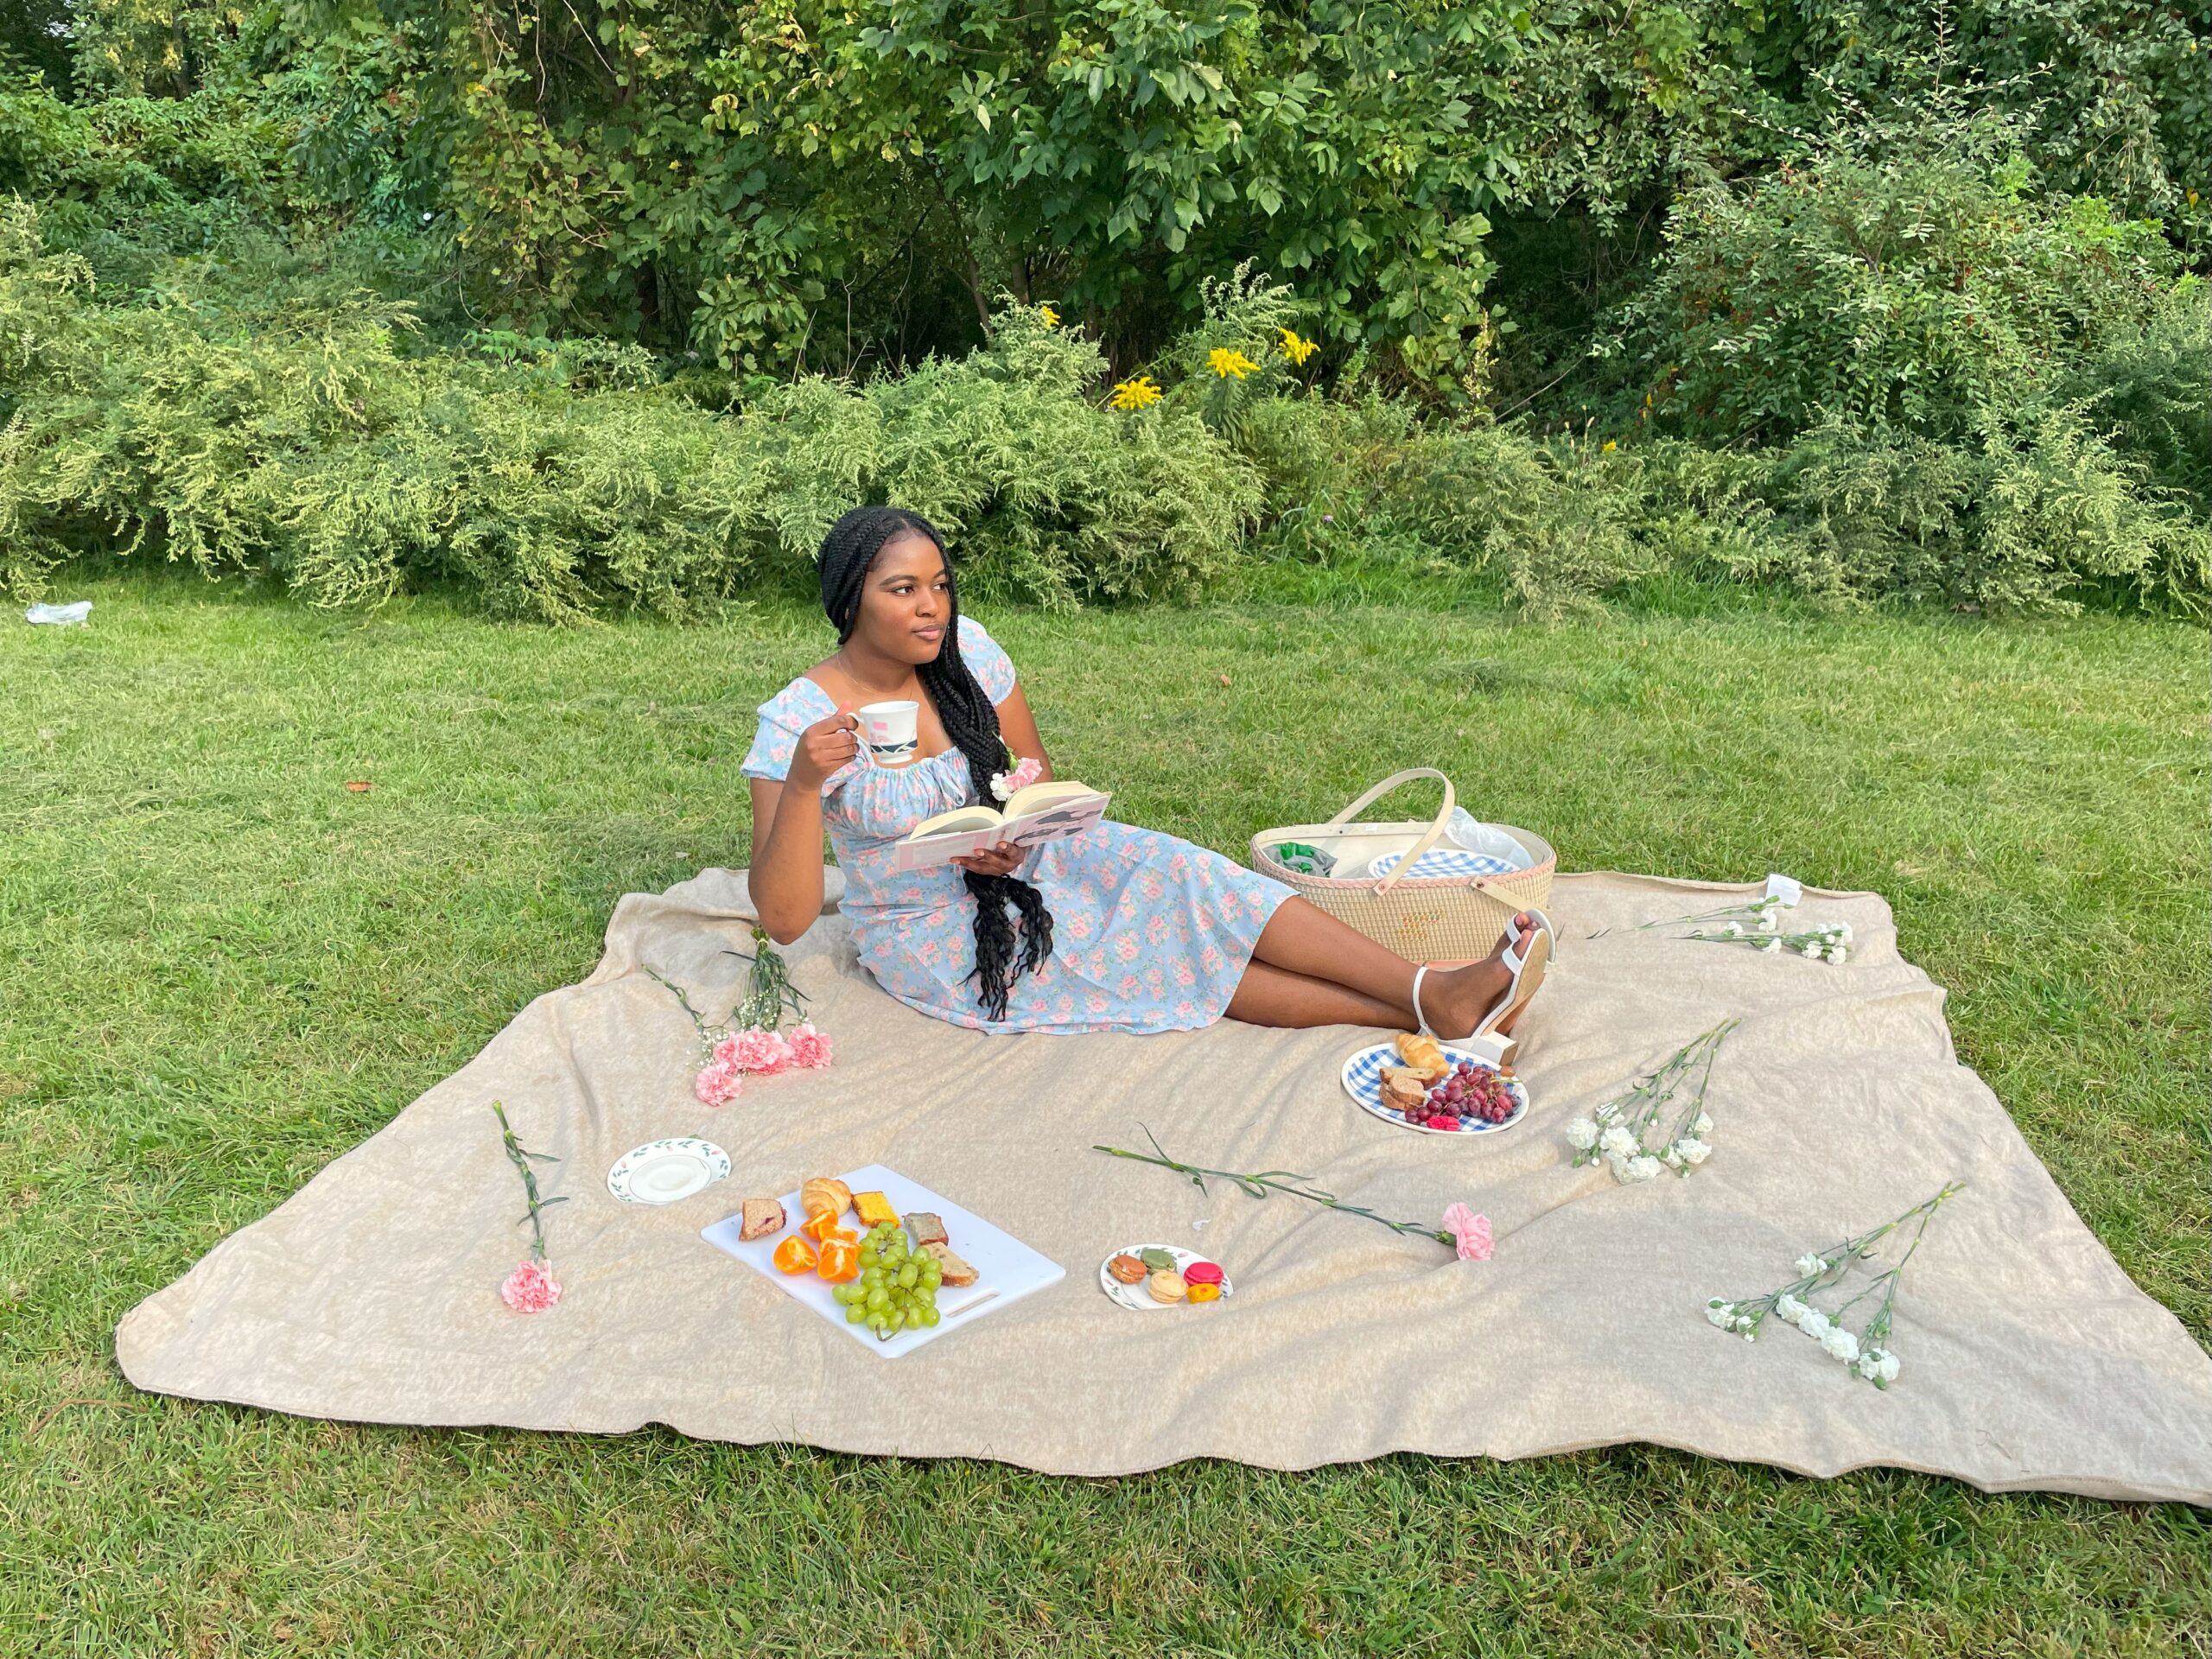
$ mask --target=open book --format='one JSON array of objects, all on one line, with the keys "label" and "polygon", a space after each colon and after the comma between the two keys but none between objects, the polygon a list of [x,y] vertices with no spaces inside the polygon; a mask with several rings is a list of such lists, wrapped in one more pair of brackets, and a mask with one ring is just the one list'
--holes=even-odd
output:
[{"label": "open book", "polygon": [[1110,797],[1072,779],[1033,784],[1014,793],[1001,810],[981,804],[965,806],[925,819],[896,846],[894,868],[904,871],[935,867],[988,849],[1003,841],[1026,847],[1078,834],[1102,820]]}]

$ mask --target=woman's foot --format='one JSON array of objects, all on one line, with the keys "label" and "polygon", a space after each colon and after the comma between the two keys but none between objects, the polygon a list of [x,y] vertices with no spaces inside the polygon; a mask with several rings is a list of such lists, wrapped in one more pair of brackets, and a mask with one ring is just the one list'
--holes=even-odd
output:
[{"label": "woman's foot", "polygon": [[[1421,1006],[1433,1031],[1461,1036],[1471,1033],[1505,995],[1513,982],[1513,973],[1503,959],[1508,950],[1518,947],[1535,923],[1526,912],[1515,915],[1490,957],[1459,969],[1431,971],[1421,982]],[[1501,1035],[1509,1035],[1524,1008],[1516,1010],[1491,1028]]]}]

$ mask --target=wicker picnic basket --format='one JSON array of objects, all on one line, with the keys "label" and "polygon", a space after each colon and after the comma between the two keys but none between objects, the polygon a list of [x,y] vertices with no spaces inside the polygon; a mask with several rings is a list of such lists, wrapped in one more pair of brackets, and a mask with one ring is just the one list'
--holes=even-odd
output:
[{"label": "wicker picnic basket", "polygon": [[[1493,950],[1508,920],[1521,909],[1548,905],[1556,859],[1551,845],[1529,830],[1498,825],[1531,857],[1529,867],[1508,873],[1478,876],[1415,877],[1407,874],[1444,836],[1457,800],[1446,775],[1432,767],[1404,769],[1377,783],[1326,822],[1262,830],[1252,840],[1253,867],[1413,963],[1458,962],[1481,959]],[[1433,821],[1358,822],[1357,815],[1395,787],[1418,778],[1433,778],[1443,785],[1443,802]],[[1324,878],[1286,867],[1274,850],[1285,842],[1302,843],[1330,853],[1338,873]],[[1369,863],[1387,852],[1403,855],[1395,868],[1380,878],[1366,874]]]}]

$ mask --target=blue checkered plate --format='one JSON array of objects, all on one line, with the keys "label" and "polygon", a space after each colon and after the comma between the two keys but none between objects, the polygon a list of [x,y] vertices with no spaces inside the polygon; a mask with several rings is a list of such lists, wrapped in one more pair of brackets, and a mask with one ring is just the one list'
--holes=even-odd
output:
[{"label": "blue checkered plate", "polygon": [[[1511,874],[1516,867],[1499,858],[1460,849],[1433,848],[1421,857],[1408,874],[1411,879],[1458,878],[1464,879]],[[1391,852],[1377,855],[1370,864],[1368,874],[1378,878],[1387,875],[1402,861],[1403,853]]]},{"label": "blue checkered plate", "polygon": [[[1343,1064],[1342,1080],[1346,1091],[1362,1109],[1391,1124],[1426,1134],[1472,1135],[1498,1133],[1516,1126],[1527,1116],[1529,1103],[1525,1087],[1515,1077],[1503,1079],[1516,1109],[1502,1123],[1478,1122],[1452,1130],[1433,1129],[1422,1123],[1409,1122],[1403,1114],[1382,1103],[1379,1077],[1385,1067],[1402,1064],[1394,1045],[1384,1043],[1357,1051]],[[1485,1070],[1493,1069],[1480,1056],[1442,1044],[1443,1053],[1453,1067],[1465,1060]]]}]

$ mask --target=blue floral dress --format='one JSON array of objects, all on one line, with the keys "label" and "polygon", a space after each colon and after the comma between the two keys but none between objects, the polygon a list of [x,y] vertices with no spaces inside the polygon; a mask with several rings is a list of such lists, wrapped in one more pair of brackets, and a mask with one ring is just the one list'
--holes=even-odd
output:
[{"label": "blue floral dress", "polygon": [[[823,783],[824,820],[848,887],[842,903],[862,962],[889,994],[918,1010],[977,1030],[1065,1033],[1103,1030],[1147,1033],[1204,1027],[1221,1016],[1243,975],[1259,934],[1290,889],[1211,851],[1163,834],[1105,821],[1080,835],[1037,846],[1019,874],[1039,888],[1054,918],[1053,954],[1039,970],[1014,981],[1003,1021],[982,1015],[973,983],[973,901],[957,867],[901,873],[893,868],[893,846],[924,818],[975,801],[968,761],[956,748],[894,771],[851,763]],[[760,709],[758,733],[742,768],[747,777],[783,780],[804,728],[836,712],[834,700],[815,682],[801,677]],[[1003,702],[1016,684],[1012,662],[977,622],[961,618],[962,655],[995,703]]]}]

